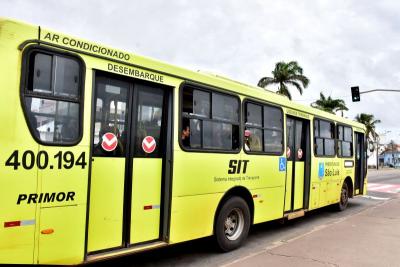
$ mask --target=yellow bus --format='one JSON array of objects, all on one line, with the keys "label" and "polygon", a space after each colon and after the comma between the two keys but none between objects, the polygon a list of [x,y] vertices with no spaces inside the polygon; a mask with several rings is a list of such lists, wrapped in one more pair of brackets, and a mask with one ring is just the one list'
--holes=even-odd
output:
[{"label": "yellow bus", "polygon": [[251,225],[278,219],[291,219],[302,216],[308,211],[333,204],[340,210],[346,209],[349,197],[366,194],[366,170],[365,127],[359,123],[293,102],[275,93],[209,73],[195,72],[43,28],[0,18],[0,84],[2,96],[0,100],[1,125],[0,138],[0,264],[78,264],[119,256],[213,235],[222,252],[232,250],[244,243]]}]

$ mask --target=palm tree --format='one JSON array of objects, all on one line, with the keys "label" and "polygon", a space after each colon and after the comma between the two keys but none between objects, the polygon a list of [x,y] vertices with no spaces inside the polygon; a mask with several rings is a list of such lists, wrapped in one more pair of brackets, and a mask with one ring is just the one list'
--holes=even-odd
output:
[{"label": "palm tree", "polygon": [[292,98],[291,94],[289,90],[288,85],[296,87],[298,91],[302,94],[304,89],[309,85],[309,79],[303,75],[303,70],[296,61],[292,61],[288,63],[281,62],[276,63],[275,68],[272,72],[273,77],[262,77],[258,83],[258,86],[264,88],[271,84],[279,84],[277,93],[286,96],[291,100]]},{"label": "palm tree", "polygon": [[379,123],[382,121],[378,119],[375,119],[374,115],[370,114],[363,113],[359,113],[355,118],[356,121],[361,123],[365,125],[366,129],[366,135],[368,139],[369,143],[371,143],[375,141],[378,136],[378,135],[375,130],[376,126],[375,124]]},{"label": "palm tree", "polygon": [[348,111],[348,109],[343,99],[333,99],[330,95],[327,99],[324,94],[321,91],[320,95],[320,99],[311,104],[312,107],[320,109],[334,114],[338,111],[341,111],[342,118],[343,116],[343,111]]}]

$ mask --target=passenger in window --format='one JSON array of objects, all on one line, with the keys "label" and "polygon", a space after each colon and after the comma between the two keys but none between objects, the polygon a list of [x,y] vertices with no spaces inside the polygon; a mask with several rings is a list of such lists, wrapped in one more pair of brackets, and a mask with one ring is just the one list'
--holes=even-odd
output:
[{"label": "passenger in window", "polygon": [[181,136],[183,146],[188,147],[190,147],[190,130],[189,121],[184,119],[183,124]]},{"label": "passenger in window", "polygon": [[244,147],[245,151],[250,151],[250,143],[249,139],[251,134],[250,130],[245,130],[245,135],[244,133],[245,138]]}]

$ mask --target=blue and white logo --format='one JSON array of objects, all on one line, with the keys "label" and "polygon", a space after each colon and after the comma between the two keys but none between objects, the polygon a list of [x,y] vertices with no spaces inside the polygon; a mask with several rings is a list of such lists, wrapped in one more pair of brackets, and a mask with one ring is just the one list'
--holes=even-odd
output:
[{"label": "blue and white logo", "polygon": [[286,171],[286,158],[284,157],[280,157],[279,160],[279,171],[281,172]]},{"label": "blue and white logo", "polygon": [[324,176],[325,171],[324,164],[325,163],[319,163],[318,174],[319,179],[322,180]]}]

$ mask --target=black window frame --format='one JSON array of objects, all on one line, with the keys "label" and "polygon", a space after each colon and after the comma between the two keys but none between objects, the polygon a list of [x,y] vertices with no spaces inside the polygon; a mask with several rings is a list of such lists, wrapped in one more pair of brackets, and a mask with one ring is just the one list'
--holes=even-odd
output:
[{"label": "black window frame", "polygon": [[[20,85],[20,102],[25,118],[26,123],[33,139],[40,145],[66,147],[74,146],[80,143],[83,137],[83,123],[84,103],[85,81],[86,66],[84,61],[80,55],[53,48],[36,45],[32,45],[26,48],[25,48],[22,54],[21,80]],[[71,103],[75,103],[79,105],[78,126],[79,127],[77,139],[72,142],[47,142],[40,139],[35,133],[35,129],[32,128],[28,112],[25,103],[26,97],[45,99],[46,100],[61,101]],[[62,96],[56,96],[52,94],[31,91],[28,87],[30,80],[29,74],[31,73],[31,66],[33,66],[30,58],[33,53],[40,53],[52,56],[57,56],[74,60],[78,63],[79,67],[78,96],[77,98]]]},{"label": "black window frame", "polygon": [[[322,158],[335,158],[337,155],[337,138],[336,133],[337,135],[336,128],[336,123],[335,121],[317,117],[315,117],[312,124],[313,130],[312,129],[313,135],[313,152],[315,157]],[[333,129],[333,138],[320,137],[320,125],[318,122],[318,136],[315,135],[315,125],[316,121],[323,121],[331,124],[331,132]],[[325,150],[325,141],[326,139],[335,141],[334,142],[334,154],[332,155],[326,155]],[[318,154],[317,155],[316,142],[317,144],[316,139],[322,139],[323,141],[323,153],[322,155]],[[333,128],[332,126],[333,123]]]},{"label": "black window frame", "polygon": [[[351,126],[345,124],[339,123],[337,123],[336,126],[336,131],[337,147],[336,149],[338,158],[353,158],[354,154],[354,132]],[[351,143],[350,144],[350,149],[351,155],[349,156],[343,156],[343,145],[342,147],[343,142]],[[351,131],[351,141],[346,141],[344,137],[344,128],[349,128]],[[339,128],[342,127],[343,131],[343,139],[344,140],[340,139],[339,132]],[[339,151],[339,146],[341,146],[340,149]],[[338,152],[340,151],[341,153]]]},{"label": "black window frame", "polygon": [[[244,153],[251,155],[269,155],[282,156],[284,152],[285,144],[284,130],[285,132],[284,123],[284,116],[283,107],[269,103],[248,98],[244,98],[242,106],[243,120],[242,124],[243,126],[243,132],[248,128],[253,128],[262,130],[262,151],[248,151],[244,149]],[[282,147],[280,152],[265,152],[264,130],[270,130],[281,131],[281,139]],[[264,106],[279,109],[281,113],[281,129],[279,130],[264,126]],[[247,105],[248,103],[261,106],[261,119],[262,127],[253,125],[249,126],[246,125],[247,114]],[[244,134],[241,140],[243,143]]]},{"label": "black window frame", "polygon": [[[179,88],[179,115],[178,142],[180,147],[183,151],[190,152],[215,153],[235,154],[239,154],[241,150],[242,144],[242,135],[241,131],[242,127],[241,122],[241,100],[238,95],[219,88],[209,86],[188,81],[184,81]],[[187,147],[182,144],[181,136],[181,132],[184,118],[189,119],[195,119],[199,120],[204,121],[227,123],[233,125],[237,125],[239,133],[238,140],[238,148],[234,150],[219,149],[199,148],[195,148]],[[183,94],[184,90],[189,87],[194,90],[198,90],[203,91],[210,93],[210,113],[208,118],[203,116],[189,115],[183,114]],[[212,106],[212,94],[214,93],[221,94],[233,97],[237,99],[238,103],[238,122],[234,123],[225,120],[213,119]]]}]

